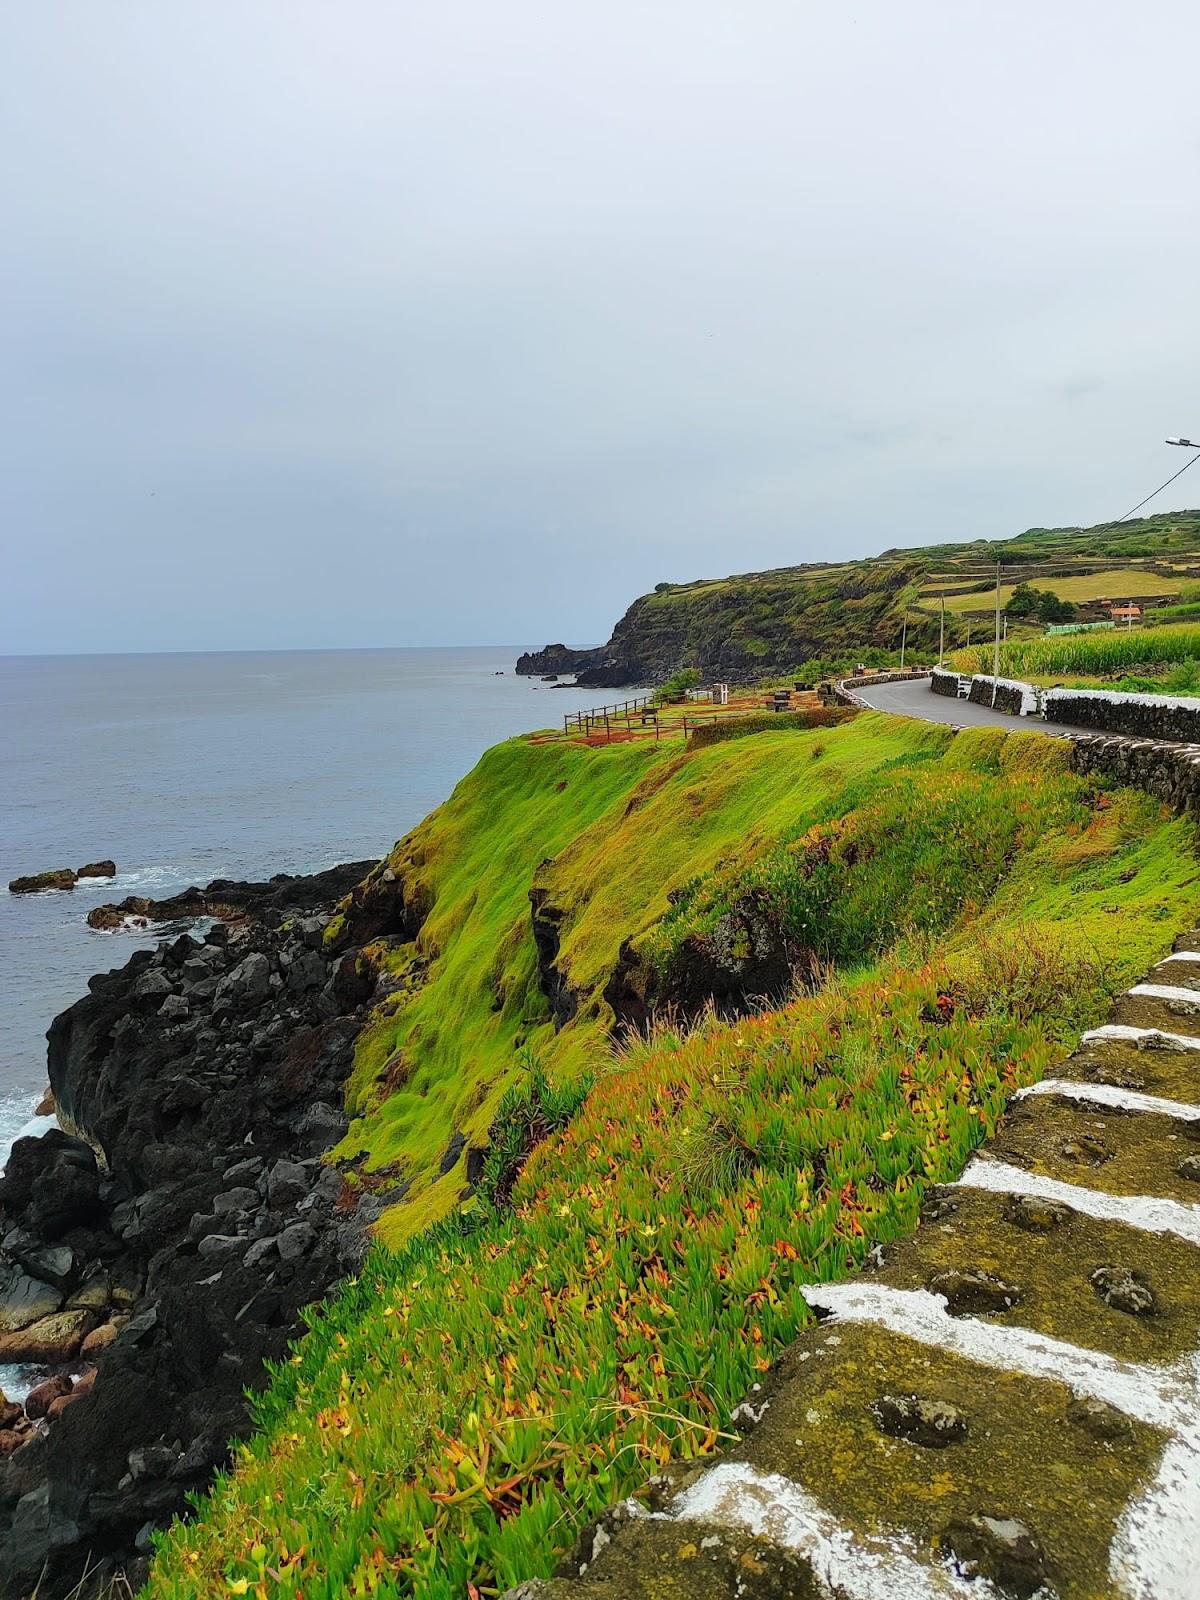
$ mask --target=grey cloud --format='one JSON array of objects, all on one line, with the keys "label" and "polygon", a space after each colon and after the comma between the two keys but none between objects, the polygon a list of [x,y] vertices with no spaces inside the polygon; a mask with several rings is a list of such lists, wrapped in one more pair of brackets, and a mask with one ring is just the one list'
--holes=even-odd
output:
[{"label": "grey cloud", "polygon": [[598,640],[631,596],[654,581],[1112,516],[1158,480],[1164,433],[1200,429],[1193,283],[1200,225],[1186,163],[1199,123],[1191,80],[1200,23],[1194,6],[1162,3],[1152,22],[1120,5],[872,4],[818,10],[781,3],[550,6],[260,0],[253,6],[53,0],[9,9],[0,27],[0,138],[6,247],[0,259],[0,650]]}]

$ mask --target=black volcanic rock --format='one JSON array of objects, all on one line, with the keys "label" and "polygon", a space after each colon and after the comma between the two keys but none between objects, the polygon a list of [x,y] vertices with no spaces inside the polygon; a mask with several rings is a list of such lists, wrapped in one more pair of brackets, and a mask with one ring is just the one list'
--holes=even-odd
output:
[{"label": "black volcanic rock", "polygon": [[[266,1362],[279,1360],[300,1328],[300,1313],[361,1263],[368,1226],[386,1201],[374,1193],[353,1209],[339,1173],[321,1159],[345,1125],[340,1110],[372,967],[360,960],[354,916],[345,918],[339,952],[323,947],[333,904],[363,873],[356,865],[306,879],[282,878],[258,885],[210,885],[208,890],[241,900],[237,927],[216,926],[202,940],[186,934],[91,980],[88,994],[53,1021],[49,1035],[49,1071],[59,1117],[69,1130],[17,1141],[0,1192],[0,1301],[6,1310],[3,1359],[34,1359],[76,1377],[36,1421],[8,1427],[0,1451],[0,1598],[18,1600],[36,1584],[43,1600],[76,1593],[86,1600],[124,1572],[135,1589],[144,1574],[147,1525],[160,1526],[181,1510],[250,1427],[244,1391],[264,1384]],[[358,899],[365,927],[384,921],[404,900],[383,885]]]},{"label": "black volcanic rock", "polygon": [[524,653],[518,659],[515,670],[519,675],[534,676],[570,674],[598,665],[603,655],[603,649],[571,649],[560,643],[548,645],[539,651]]},{"label": "black volcanic rock", "polygon": [[8,889],[12,894],[25,894],[42,892],[48,890],[73,890],[77,875],[72,868],[48,870],[35,874],[18,877],[9,882]]},{"label": "black volcanic rock", "polygon": [[275,926],[289,912],[313,905],[333,903],[347,895],[377,863],[359,860],[309,875],[279,874],[266,881],[215,879],[202,888],[194,886],[160,901],[131,895],[121,902],[94,907],[86,917],[90,927],[106,930],[118,927],[128,917],[138,917],[150,922],[186,921],[208,916],[224,918],[251,916]]}]

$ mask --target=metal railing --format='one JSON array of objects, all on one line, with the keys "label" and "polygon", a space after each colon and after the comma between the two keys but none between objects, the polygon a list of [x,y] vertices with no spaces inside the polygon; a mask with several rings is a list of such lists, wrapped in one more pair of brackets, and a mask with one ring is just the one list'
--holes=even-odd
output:
[{"label": "metal railing", "polygon": [[616,704],[565,713],[563,729],[565,735],[574,730],[587,738],[595,726],[610,729],[613,721],[623,718],[627,723],[635,713],[645,719],[650,714],[657,716],[657,710],[652,707],[650,695],[635,697]]}]

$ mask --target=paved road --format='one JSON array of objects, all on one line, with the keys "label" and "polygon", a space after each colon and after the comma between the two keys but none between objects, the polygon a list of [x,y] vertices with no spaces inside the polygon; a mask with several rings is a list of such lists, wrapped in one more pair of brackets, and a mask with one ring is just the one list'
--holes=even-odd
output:
[{"label": "paved road", "polygon": [[919,719],[958,726],[997,726],[1013,731],[1031,732],[1057,736],[1095,731],[1054,723],[1047,723],[1036,717],[1018,717],[969,702],[933,694],[927,679],[857,689],[865,703],[876,709]]}]

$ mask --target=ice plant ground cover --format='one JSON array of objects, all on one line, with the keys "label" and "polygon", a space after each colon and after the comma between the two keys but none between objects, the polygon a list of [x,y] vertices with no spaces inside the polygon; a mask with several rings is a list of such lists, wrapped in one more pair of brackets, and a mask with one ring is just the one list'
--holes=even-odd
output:
[{"label": "ice plant ground cover", "polygon": [[[562,1032],[529,1021],[535,989],[485,1031],[474,998],[437,985],[461,938],[483,957],[497,929],[510,942],[501,972],[492,949],[485,982],[534,968],[510,922],[537,866],[517,845],[526,806],[542,812],[564,775],[543,750],[506,746],[500,763],[521,800],[493,792],[494,823],[470,782],[417,832],[440,934],[425,947],[431,973],[411,1004],[439,999],[441,1030],[470,1029],[468,1059],[489,1106],[494,1152],[472,1201],[390,1252],[381,1247],[324,1310],[257,1404],[258,1431],[188,1524],[162,1540],[146,1594],[168,1600],[210,1595],[492,1597],[520,1578],[547,1573],[584,1521],[667,1462],[711,1452],[728,1432],[731,1409],[809,1316],[799,1285],[851,1273],[873,1243],[912,1229],[926,1185],[956,1175],[1017,1088],[1038,1080],[1200,910],[1193,827],[1133,791],[1108,791],[1070,773],[1058,743],[985,730],[957,737],[871,715],[837,730],[762,736],[645,765],[632,786],[601,750],[570,769],[582,825],[573,839],[562,821],[548,878],[566,911],[560,962],[584,1003]],[[609,1042],[600,980],[627,935],[662,961],[687,933],[701,934],[749,889],[811,937],[818,960],[806,992],[752,1016],[704,1017],[687,1033],[665,1023],[615,1049]],[[468,891],[450,857],[434,872],[439,827],[465,830],[480,862],[497,864]],[[355,1088],[369,1134],[391,1124],[367,1056]],[[429,1096],[458,1092],[417,1049]],[[519,1173],[512,1158],[531,1128],[545,1135]],[[403,1008],[386,1026],[414,1050]],[[607,798],[587,808],[593,779]]]}]

